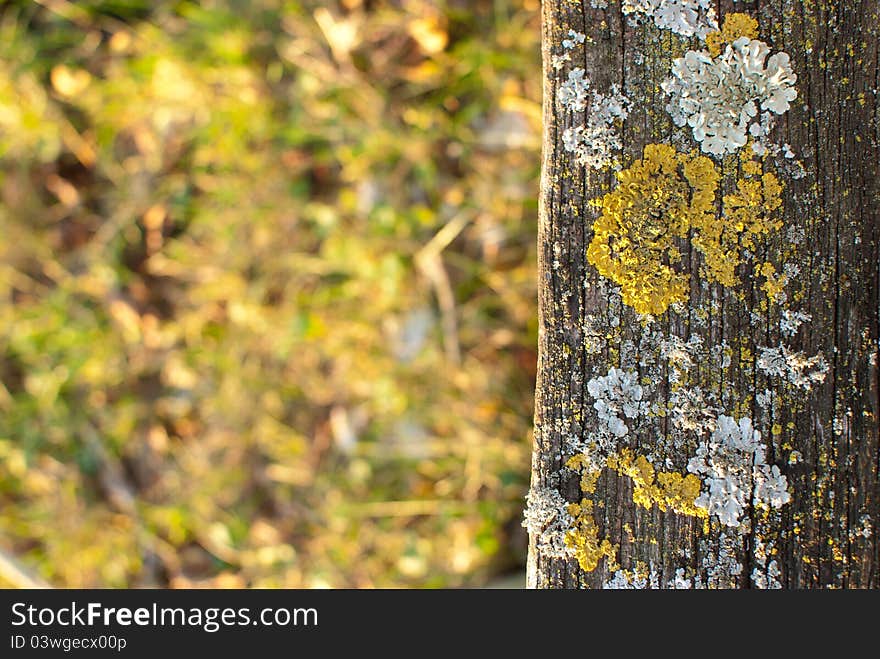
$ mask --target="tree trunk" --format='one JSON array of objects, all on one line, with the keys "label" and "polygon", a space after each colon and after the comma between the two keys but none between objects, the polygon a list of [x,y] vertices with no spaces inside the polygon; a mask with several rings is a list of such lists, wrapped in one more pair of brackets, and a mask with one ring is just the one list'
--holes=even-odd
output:
[{"label": "tree trunk", "polygon": [[880,521],[878,343],[880,287],[878,64],[879,0],[831,2],[796,0],[543,0],[544,147],[539,230],[539,360],[532,481],[525,522],[530,534],[529,587],[875,588],[880,586],[877,526]]}]

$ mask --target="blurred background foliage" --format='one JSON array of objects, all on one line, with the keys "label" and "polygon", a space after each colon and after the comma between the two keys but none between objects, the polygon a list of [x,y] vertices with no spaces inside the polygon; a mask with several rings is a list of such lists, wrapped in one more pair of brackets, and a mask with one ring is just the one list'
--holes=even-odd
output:
[{"label": "blurred background foliage", "polygon": [[16,585],[15,568],[59,587],[476,587],[522,565],[525,542],[519,523],[528,478],[536,335],[535,272],[536,196],[540,140],[539,0],[212,0],[39,0],[0,3],[0,548],[6,561],[0,585]]}]

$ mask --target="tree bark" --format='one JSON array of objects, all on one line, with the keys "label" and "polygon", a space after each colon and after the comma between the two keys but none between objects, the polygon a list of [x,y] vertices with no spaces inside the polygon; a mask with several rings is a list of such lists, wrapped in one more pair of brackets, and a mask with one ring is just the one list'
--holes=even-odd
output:
[{"label": "tree bark", "polygon": [[[797,95],[786,112],[766,113],[775,124],[768,136],[719,155],[706,152],[691,125],[676,126],[667,107],[677,99],[667,83],[675,61],[693,49],[716,61],[747,28],[730,23],[704,37],[677,33],[650,11],[632,12],[633,0],[543,0],[544,145],[539,217],[539,356],[532,480],[526,517],[530,538],[527,584],[538,588],[685,587],[877,588],[880,584],[877,526],[880,522],[878,342],[880,335],[880,191],[877,180],[880,145],[878,41],[879,0],[833,2],[797,0],[723,1],[711,4],[720,25],[734,12],[757,20],[756,40],[790,57]],[[611,164],[572,151],[571,128],[595,125],[590,118],[614,92],[613,84],[630,101],[629,111],[603,124],[621,138]],[[689,169],[707,158],[718,178],[707,215],[694,212],[700,189]],[[600,219],[638,217],[630,232],[603,238]],[[681,295],[645,292],[661,271],[684,285]],[[570,73],[581,68],[591,85],[581,106],[571,100]],[[650,160],[673,149],[675,161],[665,173],[643,173]],[[603,241],[612,261],[601,271],[589,247]],[[734,265],[732,278],[712,270],[712,259]],[[750,208],[746,190],[762,190]],[[713,57],[707,44],[722,40]],[[783,191],[774,202],[774,181]],[[646,266],[645,254],[660,256]]]}]

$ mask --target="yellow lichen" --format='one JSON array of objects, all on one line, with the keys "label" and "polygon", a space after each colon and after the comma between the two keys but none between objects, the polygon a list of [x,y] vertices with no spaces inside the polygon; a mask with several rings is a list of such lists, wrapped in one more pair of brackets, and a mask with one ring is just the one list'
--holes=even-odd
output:
[{"label": "yellow lichen", "polygon": [[714,57],[720,54],[723,45],[734,41],[739,38],[744,36],[754,40],[758,35],[758,22],[754,19],[746,14],[740,13],[729,13],[726,17],[723,25],[721,31],[713,31],[706,35],[706,43],[710,54]]},{"label": "yellow lichen", "polygon": [[[692,216],[691,224],[693,245],[703,256],[701,273],[706,280],[730,287],[736,285],[735,268],[739,262],[739,253],[736,236],[730,235],[728,223],[716,213],[714,205],[715,196],[713,187],[711,199],[701,199],[703,211]],[[692,172],[691,177],[698,180],[705,180],[713,176],[717,186],[718,175],[712,163],[707,158],[695,159],[686,165]],[[707,161],[712,170],[706,171],[707,163],[702,161]]]},{"label": "yellow lichen", "polygon": [[[727,244],[738,239],[740,249],[756,250],[756,236],[766,235],[779,230],[784,225],[777,212],[782,207],[782,198],[783,186],[774,173],[763,171],[763,166],[752,157],[743,153],[742,176],[737,182],[737,188],[735,192],[724,196],[725,233],[729,234],[721,239]],[[775,299],[782,291],[787,281],[786,277],[777,273],[773,265],[766,262],[758,266],[758,272],[766,279],[761,287],[770,301]]]},{"label": "yellow lichen", "polygon": [[[616,546],[606,539],[599,540],[599,530],[593,515],[594,503],[590,498],[584,497],[580,503],[568,505],[568,511],[575,521],[574,526],[566,534],[564,542],[571,549],[581,568],[587,572],[593,571],[604,556],[608,561],[609,570],[616,569]],[[568,468],[581,471],[580,487],[583,493],[588,494],[594,493],[601,470],[593,469],[591,460],[584,454],[577,454],[565,462]]]},{"label": "yellow lichen", "polygon": [[[626,448],[606,459],[606,467],[633,480],[634,487],[632,499],[635,504],[646,509],[656,506],[663,512],[669,511],[703,520],[704,531],[708,531],[708,511],[696,506],[695,501],[700,496],[701,482],[697,475],[690,474],[683,476],[676,472],[657,472],[649,461],[643,456],[635,456],[632,450]],[[598,526],[594,517],[594,509],[597,505],[590,497],[585,497],[578,503],[569,504],[567,510],[574,520],[574,526],[566,532],[564,542],[585,572],[594,571],[602,559],[607,559],[607,569],[612,572],[618,568],[616,556],[618,547],[607,539],[600,539]],[[581,471],[580,487],[585,494],[593,494],[601,471],[593,468],[592,463],[586,455],[579,454],[567,460],[566,467]]]},{"label": "yellow lichen", "polygon": [[575,527],[566,533],[564,542],[571,549],[581,568],[586,572],[593,572],[603,557],[607,559],[609,572],[617,569],[616,552],[616,547],[606,539],[599,540],[599,530],[593,515],[593,502],[589,499],[583,498],[579,504],[573,503],[568,506],[568,512],[575,520]]},{"label": "yellow lichen", "polygon": [[787,282],[787,275],[777,273],[773,265],[769,263],[763,263],[760,268],[760,274],[765,277],[765,282],[761,285],[761,289],[765,292],[769,300],[774,300],[783,290]]},{"label": "yellow lichen", "polygon": [[609,457],[607,461],[608,467],[631,478],[634,484],[633,503],[649,510],[654,504],[663,512],[670,510],[687,516],[708,519],[708,510],[696,506],[694,502],[700,496],[701,481],[694,473],[683,476],[676,472],[656,472],[652,464],[643,456],[635,456],[630,449],[623,449],[615,456]]},{"label": "yellow lichen", "polygon": [[[708,514],[706,510],[695,506],[694,502],[700,493],[701,484],[699,478],[692,474],[685,476],[675,472],[657,472],[644,456],[636,457],[630,449],[624,449],[618,453],[607,458],[606,466],[619,473],[630,477],[634,482],[633,502],[647,510],[656,505],[663,511],[671,510],[677,513],[705,520],[704,527],[708,524]],[[585,497],[579,503],[569,504],[567,511],[574,519],[574,526],[566,533],[564,542],[585,572],[590,572],[596,569],[603,558],[607,560],[608,571],[617,570],[616,552],[618,547],[607,539],[600,539],[598,526],[594,517],[594,509],[596,505],[592,499]],[[601,471],[594,470],[587,456],[580,454],[569,459],[566,464],[570,469],[581,470],[581,490],[586,493],[594,493]]]},{"label": "yellow lichen", "polygon": [[580,488],[583,493],[591,494],[595,492],[597,481],[602,472],[590,469],[591,462],[587,456],[583,454],[578,454],[569,459],[565,464],[569,469],[581,471]]},{"label": "yellow lichen", "polygon": [[[756,250],[755,237],[778,230],[783,225],[776,212],[782,204],[782,185],[773,173],[765,171],[750,149],[744,150],[741,175],[735,192],[724,196],[724,214],[716,213],[716,196],[720,175],[714,163],[708,157],[679,153],[670,145],[650,144],[644,148],[643,158],[618,174],[619,184],[615,190],[593,201],[602,210],[593,227],[594,236],[587,250],[587,259],[600,273],[620,285],[623,302],[642,314],[662,315],[672,303],[687,301],[690,276],[681,265],[681,252],[687,249],[687,239],[702,257],[700,274],[704,280],[727,287],[737,285],[736,268],[740,265],[742,249]],[[786,281],[765,267],[762,272],[766,280],[762,287],[771,300],[780,292]]]},{"label": "yellow lichen", "polygon": [[661,144],[649,144],[644,149],[643,158],[617,174],[619,183],[616,189],[593,202],[603,212],[593,225],[594,235],[587,251],[588,260],[603,275],[620,285],[623,302],[642,314],[662,314],[673,303],[687,299],[689,276],[673,267],[681,261],[681,253],[676,241],[684,241],[691,229],[710,228],[715,231],[714,202],[720,176],[712,161],[702,156],[677,153],[672,146]]},{"label": "yellow lichen", "polygon": [[764,172],[764,167],[754,154],[749,144],[741,153],[740,158],[742,176],[737,182],[737,192],[724,196],[725,214],[737,222],[737,231],[747,230],[753,234],[766,233],[782,226],[781,220],[775,219],[773,214],[781,207],[783,186],[773,172]]}]

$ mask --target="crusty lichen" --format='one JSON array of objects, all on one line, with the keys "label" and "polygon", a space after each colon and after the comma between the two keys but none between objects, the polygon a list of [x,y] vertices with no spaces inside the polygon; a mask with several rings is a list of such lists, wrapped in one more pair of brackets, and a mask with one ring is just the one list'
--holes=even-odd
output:
[{"label": "crusty lichen", "polygon": [[591,572],[597,568],[599,563],[603,558],[607,559],[609,572],[617,568],[617,546],[606,539],[599,539],[599,529],[593,514],[594,503],[591,499],[583,498],[580,503],[569,504],[568,512],[575,520],[575,527],[566,534],[565,541],[566,546],[570,548],[582,569],[586,572]]},{"label": "crusty lichen", "polygon": [[705,519],[709,518],[706,509],[695,506],[695,501],[700,496],[701,480],[693,474],[683,476],[676,472],[657,472],[652,464],[643,456],[637,456],[629,449],[623,449],[616,455],[609,457],[607,461],[608,467],[633,479],[634,488],[632,497],[635,504],[647,509],[655,505],[663,512],[670,510],[683,515]]},{"label": "crusty lichen", "polygon": [[[725,241],[732,241],[738,237],[740,247],[752,251],[756,249],[756,237],[773,233],[779,230],[783,224],[778,212],[782,205],[782,193],[785,188],[773,172],[765,171],[761,163],[748,150],[742,153],[742,176],[738,179],[736,191],[724,196],[725,231],[730,234]],[[783,274],[778,274],[774,266],[768,262],[759,264],[758,273],[765,279],[761,287],[771,301],[778,297],[786,283],[787,277]]]},{"label": "crusty lichen", "polygon": [[706,37],[707,49],[714,58],[720,54],[724,44],[730,44],[740,37],[746,37],[750,39],[756,39],[758,36],[758,21],[744,13],[731,13],[726,16],[721,30],[710,32]]},{"label": "crusty lichen", "polygon": [[535,542],[546,556],[556,558],[566,558],[570,556],[570,552],[565,543],[565,535],[574,525],[574,521],[567,512],[568,503],[557,490],[550,488],[537,488],[533,487],[527,495],[522,525],[535,538]]},{"label": "crusty lichen", "polygon": [[677,153],[673,147],[663,144],[650,144],[645,147],[642,158],[618,174],[619,187],[594,202],[603,212],[594,224],[594,236],[587,250],[588,261],[603,275],[620,285],[623,301],[641,314],[663,314],[672,303],[687,300],[688,275],[673,267],[682,260],[676,239],[685,239],[691,229],[714,224],[714,202],[720,175],[709,158]]},{"label": "crusty lichen", "polygon": [[[777,213],[782,204],[783,187],[774,173],[766,172],[750,151],[743,151],[742,175],[737,182],[737,190],[724,196],[724,213],[717,213],[715,205],[720,174],[712,161],[704,156],[679,153],[670,145],[650,144],[645,147],[642,158],[618,174],[619,184],[615,190],[593,201],[601,210],[601,216],[593,223],[594,236],[587,250],[588,261],[603,275],[621,286],[622,300],[639,314],[663,314],[671,304],[688,300],[689,274],[680,266],[682,245],[687,238],[702,256],[701,275],[705,281],[731,287],[739,284],[735,272],[744,250],[756,250],[756,238],[778,230],[783,225]],[[785,275],[779,275],[770,262],[759,265],[759,274],[764,277],[763,289],[771,301],[778,296],[786,282]]]}]

